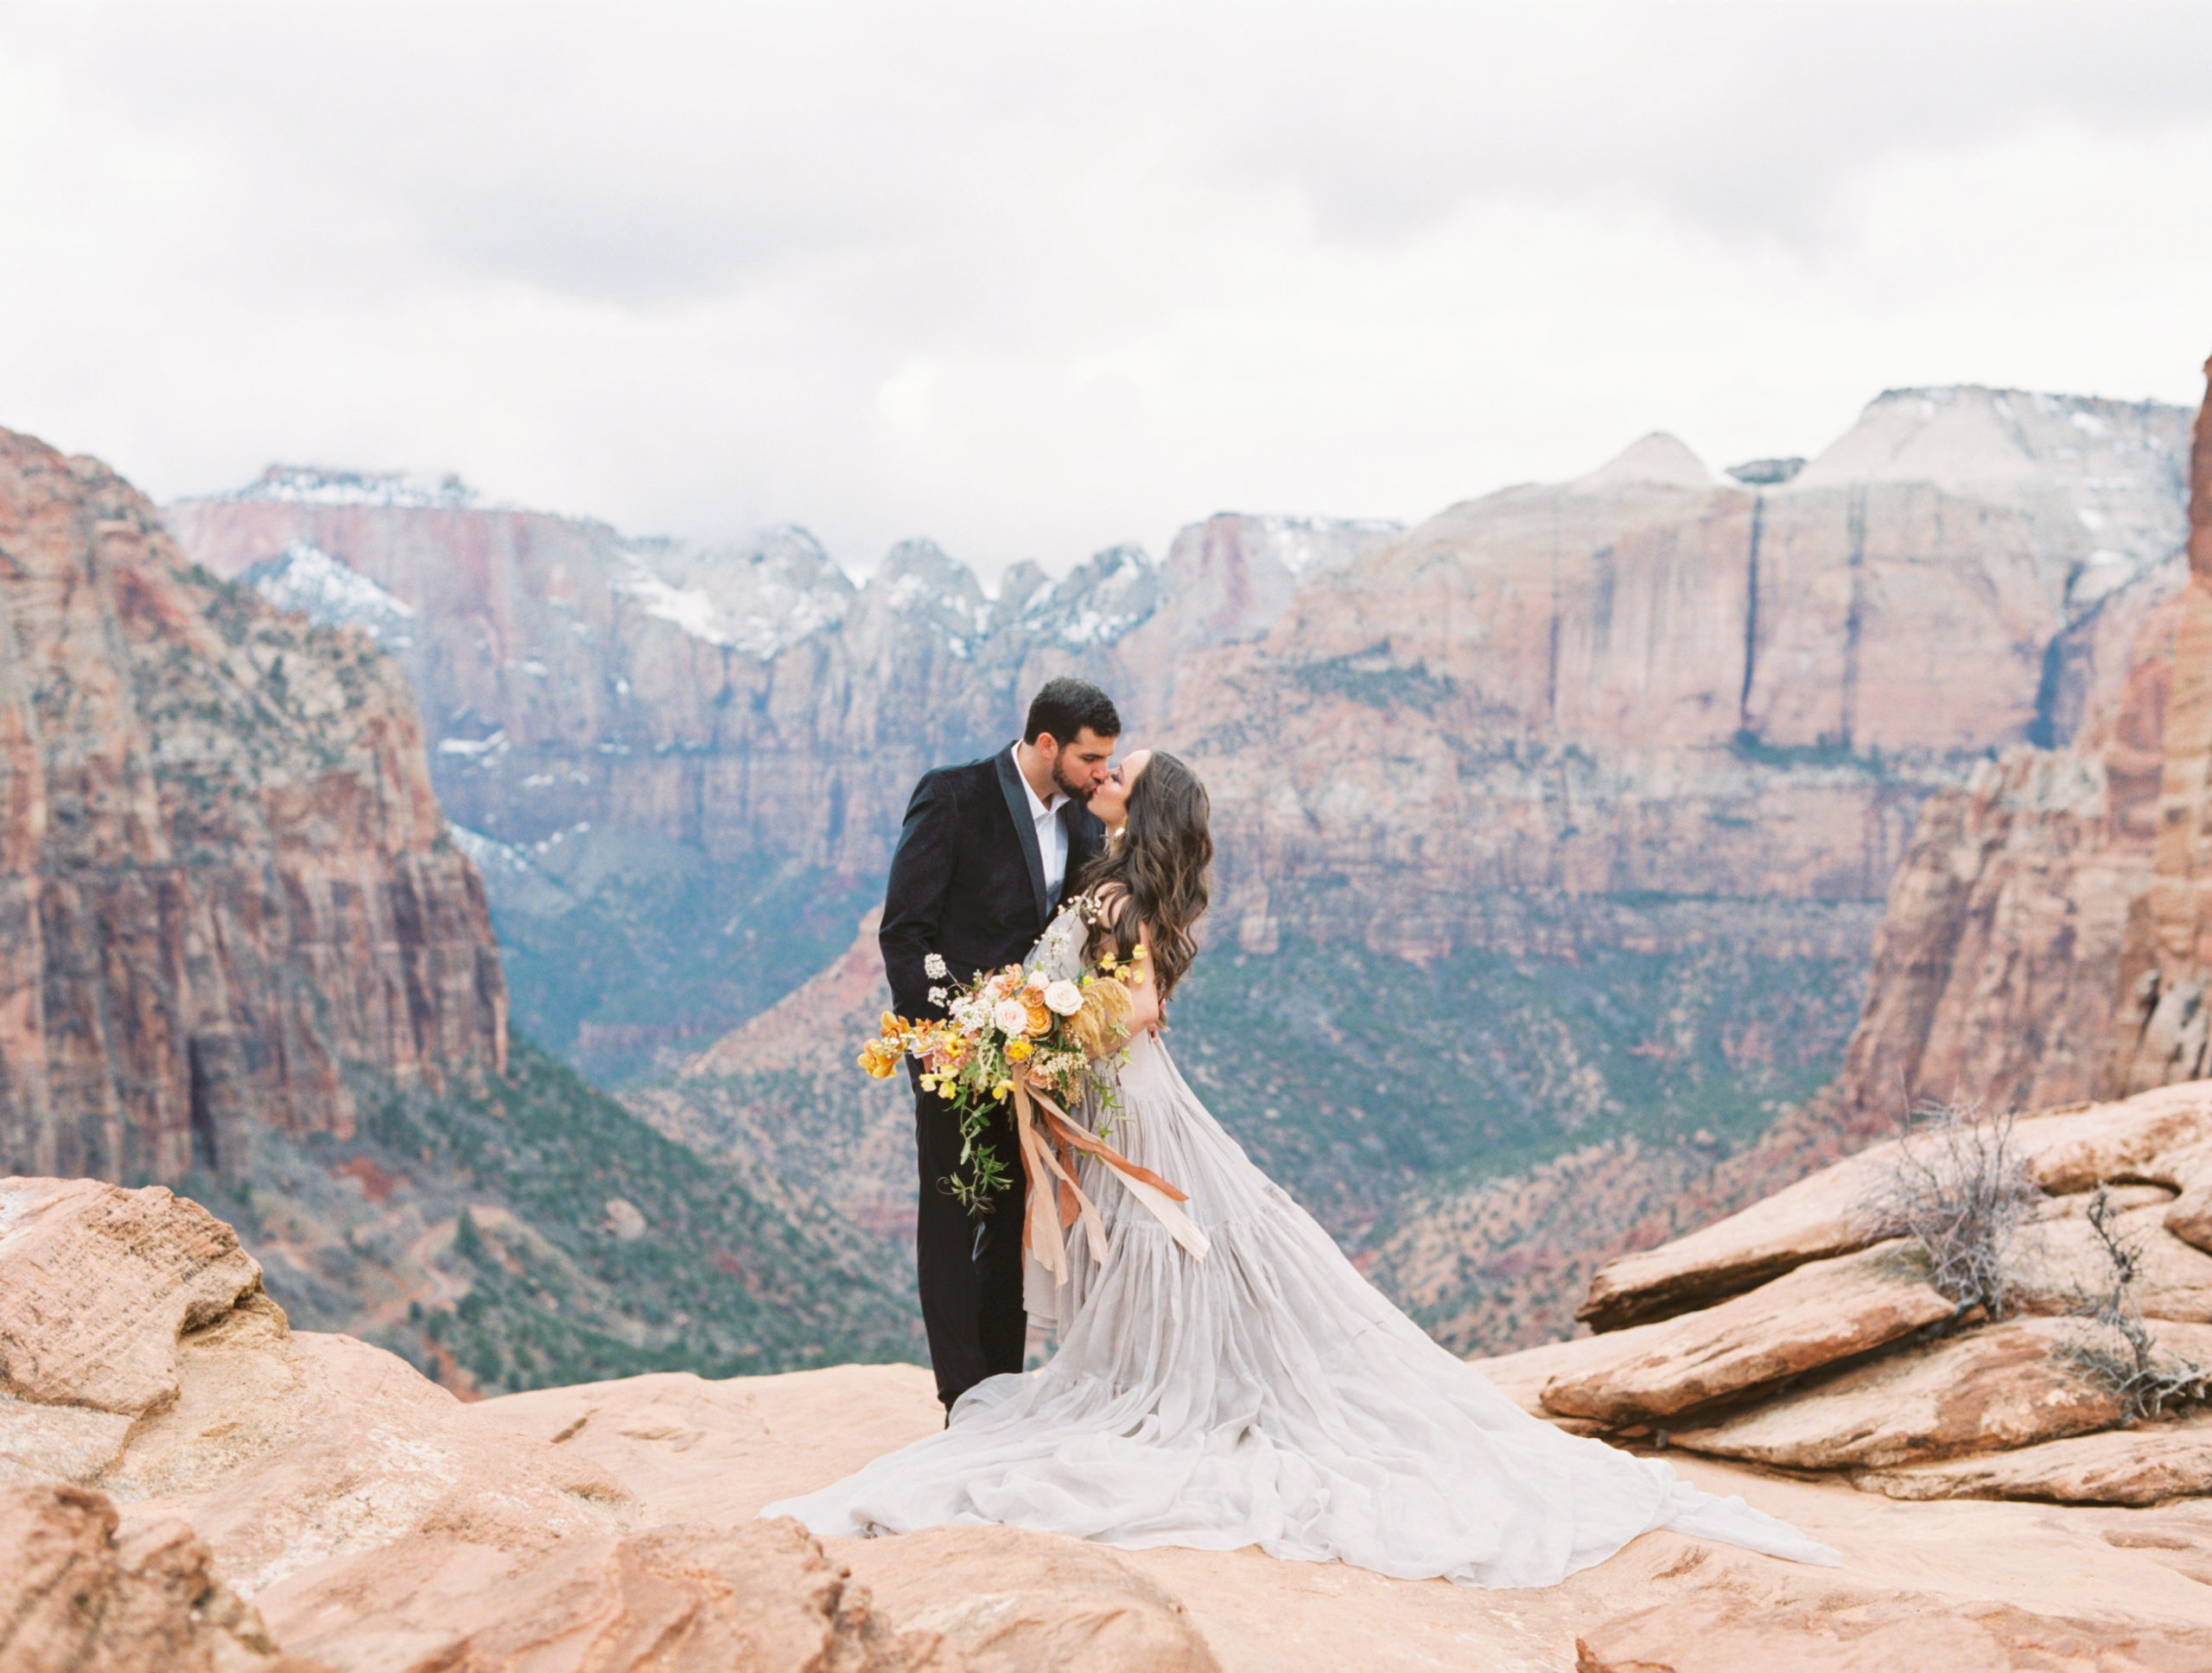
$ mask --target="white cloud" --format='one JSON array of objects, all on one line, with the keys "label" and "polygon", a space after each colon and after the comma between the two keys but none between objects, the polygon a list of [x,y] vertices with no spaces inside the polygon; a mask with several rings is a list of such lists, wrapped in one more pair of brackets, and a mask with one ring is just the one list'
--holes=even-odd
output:
[{"label": "white cloud", "polygon": [[715,534],[786,518],[807,523],[855,568],[905,535],[926,535],[988,569],[1027,555],[1053,566],[1224,506],[1414,518],[1506,480],[1578,472],[1651,427],[1671,428],[1713,461],[1818,448],[1882,386],[1962,379],[2192,401],[2212,323],[2212,116],[2196,85],[2212,44],[2212,10],[2162,6],[769,6],[557,8],[297,4],[12,10],[0,46],[0,422],[104,456],[162,496],[239,483],[273,458],[461,471],[492,496],[601,514],[632,530]]}]

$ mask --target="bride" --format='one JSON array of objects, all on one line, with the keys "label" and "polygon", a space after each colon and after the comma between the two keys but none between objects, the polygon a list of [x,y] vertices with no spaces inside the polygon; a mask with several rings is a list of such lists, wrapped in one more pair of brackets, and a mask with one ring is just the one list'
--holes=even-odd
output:
[{"label": "bride", "polygon": [[[1007,1524],[1126,1547],[1259,1548],[1280,1558],[1345,1562],[1391,1575],[1494,1587],[1547,1586],[1605,1558],[1645,1531],[1665,1527],[1805,1562],[1836,1562],[1836,1555],[1764,1512],[1694,1490],[1665,1465],[1565,1434],[1525,1411],[1428,1337],[1361,1277],[1315,1221],[1253,1165],[1190,1089],[1157,1034],[1160,1005],[1191,967],[1211,852],[1207,792],[1187,765],[1166,752],[1135,752],[1090,804],[1116,836],[1084,879],[1096,924],[1071,900],[1032,954],[1054,976],[1073,976],[1103,953],[1147,951],[1128,1049],[1096,1066],[1119,1083],[1111,1142],[1185,1193],[1204,1256],[1194,1256],[1099,1163],[1083,1158],[1077,1180],[1106,1222],[1108,1254],[1095,1261],[1083,1237],[1070,1238],[1064,1285],[1030,1262],[1026,1291],[1032,1316],[1058,1332],[1057,1351],[1039,1371],[988,1377],[958,1399],[945,1428],[814,1493],[767,1506],[823,1535],[883,1535],[950,1524]],[[1095,1126],[1102,1103],[1096,1094],[1071,1114]]]}]

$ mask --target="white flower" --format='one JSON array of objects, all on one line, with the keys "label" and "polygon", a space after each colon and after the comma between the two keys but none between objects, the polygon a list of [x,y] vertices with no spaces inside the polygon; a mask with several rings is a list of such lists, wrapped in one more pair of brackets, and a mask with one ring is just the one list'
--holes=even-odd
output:
[{"label": "white flower", "polygon": [[1000,1030],[1010,1035],[1026,1036],[1028,1021],[1028,1010],[1025,1003],[1018,998],[1007,998],[999,1001],[992,1012],[992,1021]]},{"label": "white flower", "polygon": [[948,997],[948,990],[940,986],[933,986],[928,989],[928,1002],[933,1006],[942,1008],[946,1004]]},{"label": "white flower", "polygon": [[948,967],[944,958],[934,951],[925,955],[924,964],[925,976],[933,980],[941,980],[948,976]]},{"label": "white flower", "polygon": [[1027,986],[1032,989],[1042,989],[1046,986],[1051,979],[1042,969],[1029,971],[1027,977]]},{"label": "white flower", "polygon": [[1063,1016],[1071,1016],[1081,1010],[1084,1002],[1082,992],[1072,981],[1062,980],[1052,983],[1044,989],[1043,1000],[1047,1008]]}]

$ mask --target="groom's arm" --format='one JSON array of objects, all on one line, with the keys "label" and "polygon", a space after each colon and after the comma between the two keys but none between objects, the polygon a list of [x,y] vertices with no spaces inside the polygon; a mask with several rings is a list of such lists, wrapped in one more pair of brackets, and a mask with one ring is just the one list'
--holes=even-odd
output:
[{"label": "groom's arm", "polygon": [[941,773],[931,773],[919,782],[911,799],[892,860],[879,941],[896,1012],[907,1018],[942,1015],[942,1008],[929,1004],[928,990],[933,985],[924,968],[941,923],[944,900],[951,881],[957,850],[957,806]]}]

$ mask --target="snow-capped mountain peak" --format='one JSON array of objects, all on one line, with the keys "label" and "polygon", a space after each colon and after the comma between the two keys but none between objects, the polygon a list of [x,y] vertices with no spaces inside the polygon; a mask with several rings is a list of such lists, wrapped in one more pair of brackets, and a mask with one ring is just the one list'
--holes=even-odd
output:
[{"label": "snow-capped mountain peak", "polygon": [[451,473],[434,478],[404,472],[378,473],[303,465],[272,464],[251,485],[212,498],[245,501],[270,501],[317,505],[353,505],[421,509],[463,509],[477,505],[479,495]]}]

